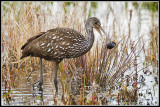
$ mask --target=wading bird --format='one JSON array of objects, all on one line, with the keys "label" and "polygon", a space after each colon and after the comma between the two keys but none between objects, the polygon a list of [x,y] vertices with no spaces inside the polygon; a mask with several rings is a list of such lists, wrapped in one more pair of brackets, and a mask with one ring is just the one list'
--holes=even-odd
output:
[{"label": "wading bird", "polygon": [[[21,48],[22,52],[22,55],[20,59],[30,56],[33,57],[39,57],[40,59],[40,80],[35,83],[39,82],[38,86],[41,87],[43,83],[42,64],[42,59],[49,60],[47,61],[52,61],[56,63],[56,69],[55,73],[54,82],[56,90],[56,93],[58,93],[57,76],[57,72],[59,68],[59,64],[63,59],[68,58],[75,58],[83,55],[88,52],[91,48],[94,42],[94,37],[93,28],[95,28],[102,37],[102,35],[101,31],[106,35],[105,31],[102,29],[101,24],[98,18],[94,17],[88,18],[85,24],[86,31],[88,36],[86,37],[85,37],[79,32],[73,29],[67,28],[59,28],[51,29],[45,32],[43,32],[29,39],[28,40]],[[115,47],[116,44],[108,37],[108,38],[110,41],[109,45],[110,49],[114,47]]]}]

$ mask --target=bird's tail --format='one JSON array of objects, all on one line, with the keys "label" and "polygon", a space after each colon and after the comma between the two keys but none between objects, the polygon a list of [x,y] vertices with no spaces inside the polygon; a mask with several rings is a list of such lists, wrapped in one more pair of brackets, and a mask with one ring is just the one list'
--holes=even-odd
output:
[{"label": "bird's tail", "polygon": [[28,54],[24,54],[19,58],[22,59],[25,57],[30,56]]}]

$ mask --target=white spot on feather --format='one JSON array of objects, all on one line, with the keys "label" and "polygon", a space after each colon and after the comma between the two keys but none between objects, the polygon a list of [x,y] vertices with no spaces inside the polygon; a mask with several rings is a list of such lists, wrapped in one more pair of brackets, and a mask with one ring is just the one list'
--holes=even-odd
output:
[{"label": "white spot on feather", "polygon": [[45,43],[43,43],[39,46],[41,46],[45,45]]},{"label": "white spot on feather", "polygon": [[70,45],[70,43],[65,44],[68,45]]},{"label": "white spot on feather", "polygon": [[64,38],[59,38],[59,40],[62,40]]},{"label": "white spot on feather", "polygon": [[49,44],[45,47],[49,47],[50,45],[50,43],[47,43]]},{"label": "white spot on feather", "polygon": [[58,53],[56,52],[53,54],[56,55]]},{"label": "white spot on feather", "polygon": [[56,39],[56,35],[55,37],[54,35],[52,39]]},{"label": "white spot on feather", "polygon": [[65,43],[66,42],[62,42],[63,46]]},{"label": "white spot on feather", "polygon": [[65,49],[61,46],[59,46],[60,49]]},{"label": "white spot on feather", "polygon": [[50,47],[47,52],[50,52],[51,51]]}]

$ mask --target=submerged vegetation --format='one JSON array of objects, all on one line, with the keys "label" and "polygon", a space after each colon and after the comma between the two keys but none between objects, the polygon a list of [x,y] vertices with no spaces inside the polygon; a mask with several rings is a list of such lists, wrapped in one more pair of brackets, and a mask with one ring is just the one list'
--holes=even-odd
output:
[{"label": "submerged vegetation", "polygon": [[[128,2],[124,3],[126,14],[129,14],[128,20],[128,34],[120,33],[119,31],[124,30],[118,20],[119,17],[114,14],[114,9],[112,5],[108,3],[109,10],[104,10],[110,12],[105,17],[106,22],[100,24],[105,27],[109,19],[109,15],[112,14],[114,18],[112,27],[110,30],[113,32],[106,32],[110,37],[113,33],[112,39],[117,43],[116,47],[111,50],[106,49],[107,39],[104,35],[104,43],[100,40],[95,41],[94,45],[89,53],[78,58],[72,59],[66,59],[61,62],[58,75],[60,88],[61,91],[58,100],[55,98],[50,100],[54,101],[54,105],[112,105],[111,100],[115,100],[117,105],[139,105],[138,101],[138,97],[143,95],[137,91],[146,83],[138,78],[143,77],[143,75],[138,73],[142,72],[146,75],[148,71],[151,73],[157,78],[158,76],[158,32],[159,26],[152,20],[152,25],[147,35],[142,34],[135,40],[131,39],[132,26],[130,22],[133,20],[132,13],[133,10],[128,10]],[[57,27],[66,27],[75,29],[85,35],[84,23],[87,17],[95,16],[95,10],[99,7],[98,2],[27,2],[2,2],[2,32],[1,36],[2,54],[2,77],[2,97],[5,103],[5,104],[12,105],[11,101],[13,101],[14,93],[15,88],[23,88],[28,86],[32,87],[32,85],[39,77],[39,58],[30,57],[20,60],[21,52],[21,46],[31,37],[41,32]],[[46,82],[48,78],[50,79],[48,83],[52,88],[49,94],[54,96],[54,92],[55,88],[53,84],[53,79],[52,75],[55,68],[53,63],[51,62],[43,60],[44,77]],[[140,5],[154,12],[157,12],[158,8],[158,2],[145,2]],[[24,97],[22,105],[32,105],[31,100]],[[33,102],[39,99],[44,100],[44,96],[35,96]],[[132,4],[136,8],[141,4],[134,1]],[[51,7],[56,5],[63,9],[59,10],[55,7]],[[145,36],[149,36],[149,41],[144,40]],[[48,105],[47,101],[41,105]],[[75,9],[70,10],[70,6]],[[149,71],[151,66],[153,71]],[[149,42],[148,46],[145,44]],[[156,81],[155,87],[158,83]],[[45,88],[45,83],[43,87]]]}]

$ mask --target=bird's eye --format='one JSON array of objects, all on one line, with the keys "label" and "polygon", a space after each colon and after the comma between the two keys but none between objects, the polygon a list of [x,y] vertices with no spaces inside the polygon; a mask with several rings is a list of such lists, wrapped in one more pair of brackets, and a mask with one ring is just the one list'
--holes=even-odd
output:
[{"label": "bird's eye", "polygon": [[95,24],[98,24],[96,21]]}]

